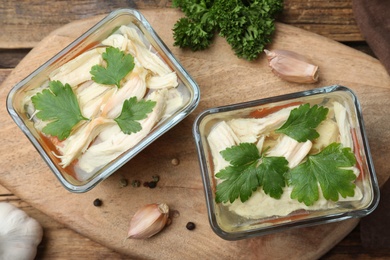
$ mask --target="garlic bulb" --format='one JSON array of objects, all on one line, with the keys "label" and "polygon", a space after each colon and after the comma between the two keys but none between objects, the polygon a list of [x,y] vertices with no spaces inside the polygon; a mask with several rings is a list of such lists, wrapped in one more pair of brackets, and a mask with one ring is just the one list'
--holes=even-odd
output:
[{"label": "garlic bulb", "polygon": [[318,81],[318,76],[319,72],[318,70],[318,66],[311,64],[311,62],[303,56],[297,53],[291,51],[285,50],[273,50],[275,51],[263,50],[266,54],[271,68],[274,73],[284,80],[292,82],[301,83],[313,83]]},{"label": "garlic bulb", "polygon": [[156,234],[162,230],[166,224],[168,219],[169,213],[169,208],[167,204],[163,203],[159,204],[149,204],[143,207],[136,212],[132,219],[130,223],[130,228],[128,234],[128,238],[144,239],[152,236]]},{"label": "garlic bulb", "polygon": [[22,210],[10,204],[4,202],[0,204],[0,259],[24,260],[35,259],[38,244],[42,241],[43,231],[41,225],[34,219],[30,217]]}]

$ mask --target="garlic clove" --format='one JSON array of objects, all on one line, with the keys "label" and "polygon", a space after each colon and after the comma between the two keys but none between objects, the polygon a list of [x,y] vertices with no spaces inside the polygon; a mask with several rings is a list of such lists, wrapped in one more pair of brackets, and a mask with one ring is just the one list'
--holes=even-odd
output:
[{"label": "garlic clove", "polygon": [[270,51],[265,49],[264,52],[266,53],[269,64],[275,74],[284,80],[292,82],[301,83],[314,83],[318,81],[319,73],[318,66],[313,64],[304,56],[294,52],[286,50],[276,50]]},{"label": "garlic clove", "polygon": [[130,222],[130,226],[127,239],[128,238],[143,239],[148,238],[156,234],[162,230],[165,226],[167,222],[169,214],[169,209],[168,204],[162,203],[160,204],[150,204],[146,205],[137,211]]}]

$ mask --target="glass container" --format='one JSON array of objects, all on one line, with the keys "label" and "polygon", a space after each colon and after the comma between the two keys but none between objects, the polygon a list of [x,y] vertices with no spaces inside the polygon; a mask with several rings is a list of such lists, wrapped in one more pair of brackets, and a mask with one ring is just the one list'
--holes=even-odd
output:
[{"label": "glass container", "polygon": [[[349,88],[335,85],[321,88],[236,104],[207,109],[199,115],[194,123],[193,132],[196,144],[208,212],[209,221],[215,233],[226,240],[235,240],[264,235],[299,227],[304,227],[366,216],[375,209],[379,201],[379,188],[366,135],[362,113],[360,104],[356,96]],[[331,108],[328,114],[337,113],[332,108],[336,102],[342,105],[346,111],[346,120],[348,128],[343,132],[352,142],[351,147],[356,159],[356,168],[359,169],[358,176],[353,182],[356,187],[353,199],[341,198],[335,202],[326,200],[311,208],[290,197],[288,192],[289,184],[286,180],[286,189],[280,199],[269,198],[261,192],[262,187],[258,188],[247,201],[241,202],[239,197],[233,202],[216,203],[216,186],[223,181],[215,176],[216,172],[229,166],[229,162],[223,166],[212,149],[219,152],[227,147],[231,147],[232,140],[222,138],[216,141],[210,137],[212,132],[217,128],[219,124],[225,123],[233,129],[233,120],[258,118],[254,120],[264,120],[266,112],[273,113],[292,106],[298,107],[303,104],[317,105]],[[244,138],[246,136],[239,134],[235,127],[234,135]],[[257,126],[262,125],[263,121],[256,121]],[[243,125],[241,130],[245,130],[250,126]],[[220,130],[218,139],[225,132]],[[213,147],[221,146],[220,150]],[[328,116],[334,118],[335,114]],[[240,138],[237,142],[241,142]],[[305,162],[305,158],[301,163]]]},{"label": "glass container", "polygon": [[[68,191],[77,193],[86,192],[108,177],[127,162],[133,158],[146,147],[162,135],[181,121],[195,109],[199,102],[200,96],[200,91],[197,84],[160,38],[146,19],[139,11],[131,9],[121,9],[112,12],[49,60],[20,82],[14,86],[8,95],[7,100],[7,108],[9,113],[17,125],[25,134],[50,168],[58,179]],[[102,167],[88,178],[81,180],[76,178],[65,169],[59,165],[59,160],[53,147],[54,144],[50,142],[35,128],[33,123],[30,119],[31,115],[27,113],[24,101],[29,92],[48,81],[50,73],[89,50],[103,46],[102,41],[106,39],[113,34],[118,33],[118,29],[123,25],[133,27],[140,36],[144,45],[155,54],[173,71],[176,73],[178,84],[177,88],[181,95],[183,101],[181,106],[169,115],[163,118],[152,128],[150,132],[135,145]]]}]

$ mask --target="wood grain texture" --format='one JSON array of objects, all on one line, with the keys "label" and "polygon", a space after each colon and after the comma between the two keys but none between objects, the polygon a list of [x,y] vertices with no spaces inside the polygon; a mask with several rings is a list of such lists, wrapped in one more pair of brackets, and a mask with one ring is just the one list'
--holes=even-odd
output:
[{"label": "wood grain texture", "polygon": [[0,49],[0,68],[14,68],[25,56],[31,49]]},{"label": "wood grain texture", "polygon": [[[326,85],[338,83],[351,87],[361,98],[370,143],[380,182],[382,183],[389,177],[385,159],[389,154],[386,148],[389,144],[388,109],[385,105],[389,97],[389,78],[377,60],[329,40],[280,23],[273,47],[290,49],[305,53],[320,65],[322,79],[318,84],[302,86],[283,82],[270,73],[264,58],[254,63],[237,60],[223,40],[218,40],[211,50],[200,53],[193,53],[172,48],[173,52],[199,84],[202,90],[202,100],[197,110],[182,122],[95,189],[86,194],[69,194],[57,182],[26,139],[6,114],[3,103],[1,103],[1,134],[7,138],[1,140],[0,155],[1,183],[16,195],[70,228],[122,253],[141,258],[176,257],[208,257],[216,250],[226,253],[225,258],[233,257],[231,253],[240,250],[250,258],[284,256],[279,254],[289,253],[290,258],[301,257],[302,251],[308,252],[306,258],[315,258],[323,254],[346,235],[356,224],[355,220],[316,227],[254,239],[235,242],[223,241],[214,235],[208,225],[201,182],[190,132],[194,118],[204,108],[236,102],[244,101]],[[127,228],[128,220],[138,206],[156,199],[164,200],[181,213],[165,231],[149,241],[123,241]],[[13,85],[78,35],[75,35],[98,20],[95,18],[66,26],[50,35],[22,61],[0,88],[0,101],[4,102],[6,94]],[[171,31],[162,25],[172,24],[179,14],[171,10],[158,11],[146,9],[144,13],[168,46],[172,45]],[[133,189],[132,187],[120,188],[118,184],[120,178],[148,180],[156,171],[162,177],[157,190],[143,188]],[[198,224],[196,231],[189,233],[185,228],[185,223],[190,220]],[[100,208],[92,207],[92,200],[98,196],[104,201],[104,206]],[[300,234],[324,234],[321,238],[308,239]],[[292,252],[272,251],[280,246],[296,249]],[[169,163],[172,158],[180,158],[181,164],[175,168]],[[302,45],[296,45],[300,41],[305,41],[310,48],[302,49]],[[151,246],[159,248],[164,246],[158,253],[149,250]],[[222,95],[229,86],[230,96]],[[286,239],[295,241],[285,246]],[[188,202],[187,196],[194,199]],[[378,106],[384,109],[378,112]],[[178,243],[184,247],[177,248]]]},{"label": "wood grain texture", "polygon": [[0,69],[0,86],[3,83],[10,73],[11,73],[12,69]]},{"label": "wood grain texture", "polygon": [[[0,39],[0,49],[31,48],[38,44],[44,37],[54,30],[70,22],[81,19],[107,13],[119,8],[134,8],[141,9],[171,7],[172,4],[170,0],[151,0],[147,1],[137,0],[113,0],[115,1],[93,0],[48,1],[30,0],[0,0],[0,26],[1,30]],[[307,1],[297,0],[284,0],[285,10],[279,18],[279,21],[288,24],[340,41],[362,41],[363,39],[358,29],[352,13],[352,0],[332,0],[328,1],[314,0]]]},{"label": "wood grain texture", "polygon": [[363,38],[357,25],[352,10],[352,0],[333,0],[329,1],[313,0],[306,1],[292,0],[287,0],[283,2],[285,8],[280,20],[284,23],[290,24],[295,26],[327,37],[337,41],[361,41]]},{"label": "wood grain texture", "polygon": [[30,48],[36,45],[46,36],[54,30],[70,22],[77,20],[102,14],[106,14],[114,10],[121,8],[159,8],[171,5],[169,1],[165,0],[160,1],[156,0],[145,1],[135,0],[116,0],[110,1],[96,0],[98,1],[84,0],[56,1],[22,0],[20,1],[12,0],[14,1],[0,0],[0,25],[2,29],[0,36],[0,48]]}]

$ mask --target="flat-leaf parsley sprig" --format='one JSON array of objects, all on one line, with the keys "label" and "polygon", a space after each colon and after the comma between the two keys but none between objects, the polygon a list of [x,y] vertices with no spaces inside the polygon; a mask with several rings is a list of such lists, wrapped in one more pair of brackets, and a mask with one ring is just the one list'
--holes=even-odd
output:
[{"label": "flat-leaf parsley sprig", "polygon": [[[310,155],[305,162],[292,169],[288,176],[289,185],[293,187],[291,198],[296,199],[300,202],[304,203],[308,206],[313,205],[319,198],[319,193],[321,189],[324,199],[335,201],[339,201],[339,194],[344,198],[348,196],[354,196],[354,192],[355,186],[354,182],[356,177],[352,169],[347,168],[356,165],[356,160],[353,153],[349,147],[343,148],[340,143],[332,143],[319,153],[315,155]],[[321,186],[319,190],[318,184]]]},{"label": "flat-leaf parsley sprig", "polygon": [[227,167],[216,173],[216,177],[225,180],[216,186],[216,202],[232,202],[238,198],[243,202],[247,201],[255,190],[262,186],[265,193],[276,199],[280,198],[283,192],[283,187],[286,187],[286,182],[283,176],[288,170],[288,161],[283,157],[267,157],[261,156],[255,144],[251,143],[242,143],[236,146],[233,146],[221,151],[221,155],[226,161],[230,162],[230,166]]},{"label": "flat-leaf parsley sprig", "polygon": [[127,54],[119,49],[114,47],[107,47],[105,52],[102,55],[103,60],[105,60],[107,65],[105,67],[101,65],[94,65],[91,69],[90,73],[92,76],[92,80],[98,83],[106,85],[115,85],[120,89],[120,83],[123,78],[131,71],[132,71],[135,65],[134,62],[134,58],[131,54]]},{"label": "flat-leaf parsley sprig", "polygon": [[53,136],[57,136],[58,140],[64,140],[69,136],[74,126],[83,120],[88,120],[81,113],[78,101],[70,85],[68,84],[63,85],[60,81],[49,81],[49,89],[44,89],[42,92],[38,93],[31,98],[32,103],[37,110],[36,117],[44,121],[48,121],[48,123],[42,130],[43,133]]},{"label": "flat-leaf parsley sprig", "polygon": [[308,140],[313,140],[319,137],[319,134],[316,129],[320,123],[326,119],[329,109],[325,107],[316,105],[310,107],[310,104],[306,103],[292,110],[287,120],[280,128],[275,131],[277,133],[281,133],[285,134],[299,142],[304,142]]},{"label": "flat-leaf parsley sprig", "polygon": [[153,109],[157,102],[150,100],[141,100],[137,101],[137,97],[132,97],[124,102],[121,113],[115,120],[123,133],[128,134],[135,133],[141,130],[142,128],[141,124],[138,121],[146,118],[148,114],[152,112]]}]

